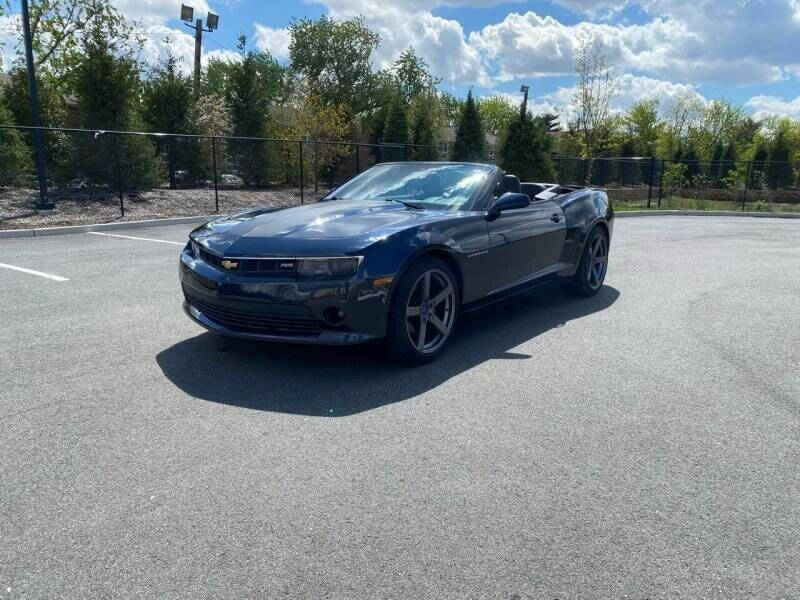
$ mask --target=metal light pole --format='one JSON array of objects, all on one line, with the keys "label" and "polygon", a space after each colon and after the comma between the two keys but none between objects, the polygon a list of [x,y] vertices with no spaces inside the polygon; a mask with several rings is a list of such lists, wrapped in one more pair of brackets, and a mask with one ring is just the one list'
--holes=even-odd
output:
[{"label": "metal light pole", "polygon": [[218,28],[219,16],[209,11],[206,21],[207,28],[204,29],[202,19],[198,18],[193,25],[189,23],[193,20],[194,12],[193,6],[182,5],[181,10],[181,19],[187,27],[194,29],[195,46],[194,67],[194,92],[196,96],[199,92],[201,68],[202,34],[204,31],[211,32]]},{"label": "metal light pole", "polygon": [[54,204],[49,201],[47,194],[47,168],[43,145],[41,126],[35,69],[33,54],[28,4],[28,0],[21,0],[21,4],[26,61],[29,104],[30,108],[33,127],[32,134],[34,145],[40,196],[36,209],[41,211],[54,210]]},{"label": "metal light pole", "polygon": [[520,90],[524,96],[521,111],[524,116],[527,110],[528,95],[529,93],[530,87],[526,85],[522,85]]}]

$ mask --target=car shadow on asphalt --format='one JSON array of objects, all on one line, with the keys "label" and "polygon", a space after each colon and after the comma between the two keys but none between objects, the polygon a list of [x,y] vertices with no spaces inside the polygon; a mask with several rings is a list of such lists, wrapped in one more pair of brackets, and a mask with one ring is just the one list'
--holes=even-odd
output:
[{"label": "car shadow on asphalt", "polygon": [[206,333],[181,341],[156,355],[157,363],[169,380],[191,397],[251,409],[303,415],[337,417],[351,415],[417,396],[486,361],[499,359],[526,360],[532,357],[513,350],[547,331],[609,308],[620,295],[613,287],[605,286],[593,298],[573,298],[554,287],[523,295],[514,301],[462,320],[444,354],[432,363],[417,367],[407,367],[388,360],[379,345],[348,347],[328,347],[275,344],[229,339]]}]

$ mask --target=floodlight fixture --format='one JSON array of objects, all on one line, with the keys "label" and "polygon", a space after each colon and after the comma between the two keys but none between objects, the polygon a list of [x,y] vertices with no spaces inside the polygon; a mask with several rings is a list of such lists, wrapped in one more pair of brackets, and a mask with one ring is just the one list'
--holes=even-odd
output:
[{"label": "floodlight fixture", "polygon": [[212,31],[218,29],[219,19],[219,15],[213,13],[209,11],[207,15],[207,19],[206,24],[209,31]]},{"label": "floodlight fixture", "polygon": [[181,20],[184,21],[191,22],[193,19],[193,11],[194,11],[193,7],[182,4],[181,7]]}]

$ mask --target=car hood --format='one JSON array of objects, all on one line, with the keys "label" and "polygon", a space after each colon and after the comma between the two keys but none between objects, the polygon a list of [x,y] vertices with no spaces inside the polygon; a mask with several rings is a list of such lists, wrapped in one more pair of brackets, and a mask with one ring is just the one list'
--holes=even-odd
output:
[{"label": "car hood", "polygon": [[399,203],[380,200],[337,200],[281,209],[262,209],[217,219],[194,231],[192,237],[214,252],[230,256],[270,255],[299,256],[320,253],[344,254],[354,252],[401,230],[455,215],[450,211],[420,210],[409,208]]}]

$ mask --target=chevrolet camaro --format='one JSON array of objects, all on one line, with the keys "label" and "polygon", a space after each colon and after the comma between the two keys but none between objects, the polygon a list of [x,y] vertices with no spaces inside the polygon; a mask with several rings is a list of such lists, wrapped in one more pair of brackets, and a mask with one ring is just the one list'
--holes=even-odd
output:
[{"label": "chevrolet camaro", "polygon": [[180,258],[179,270],[186,314],[205,329],[227,336],[269,341],[342,345],[384,339],[391,354],[408,364],[431,361],[445,349],[460,316],[546,283],[558,282],[570,293],[588,297],[600,290],[606,274],[614,211],[605,192],[597,189],[525,182],[491,164],[403,162],[378,164],[345,183],[314,204],[275,209],[261,209],[217,218],[192,231]]}]

